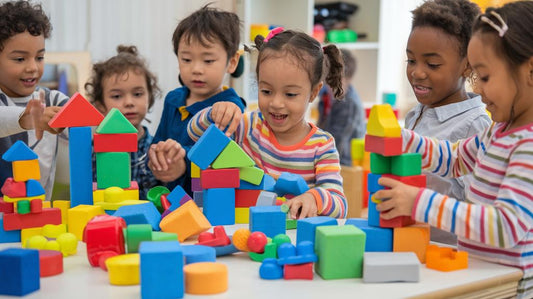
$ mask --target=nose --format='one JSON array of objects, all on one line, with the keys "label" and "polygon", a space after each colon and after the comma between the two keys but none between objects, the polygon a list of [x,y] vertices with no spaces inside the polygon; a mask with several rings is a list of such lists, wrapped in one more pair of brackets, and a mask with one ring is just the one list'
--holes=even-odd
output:
[{"label": "nose", "polygon": [[427,74],[423,68],[419,66],[415,65],[416,66],[412,66],[411,69],[410,75],[415,79],[425,79],[427,75]]},{"label": "nose", "polygon": [[280,109],[284,107],[284,103],[285,103],[282,97],[278,94],[274,95],[273,95],[271,99],[270,106],[275,109]]},{"label": "nose", "polygon": [[38,69],[38,62],[32,59],[28,59],[26,64],[25,66],[26,72],[31,73],[36,72]]},{"label": "nose", "polygon": [[124,97],[124,105],[128,107],[134,105],[134,100],[132,95],[129,94]]},{"label": "nose", "polygon": [[203,66],[202,62],[197,62],[193,63],[193,65],[192,70],[194,74],[199,74],[203,73]]}]

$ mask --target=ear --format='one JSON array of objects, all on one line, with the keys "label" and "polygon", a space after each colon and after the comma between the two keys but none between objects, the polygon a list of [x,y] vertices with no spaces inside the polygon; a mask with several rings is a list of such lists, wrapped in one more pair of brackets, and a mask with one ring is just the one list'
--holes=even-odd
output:
[{"label": "ear", "polygon": [[321,80],[319,83],[315,85],[312,89],[311,98],[310,96],[309,102],[312,103],[317,96],[321,89],[322,89],[323,83]]},{"label": "ear", "polygon": [[239,51],[237,52],[236,52],[234,56],[233,56],[229,59],[227,69],[227,73],[232,74],[236,69],[238,65],[240,55]]}]

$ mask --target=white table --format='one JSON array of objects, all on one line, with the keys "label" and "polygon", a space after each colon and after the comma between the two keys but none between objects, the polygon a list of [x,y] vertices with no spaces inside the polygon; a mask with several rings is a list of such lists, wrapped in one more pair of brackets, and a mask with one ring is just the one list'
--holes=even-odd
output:
[{"label": "white table", "polygon": [[[314,280],[263,280],[258,277],[260,263],[252,262],[244,252],[230,256],[220,257],[216,260],[229,266],[229,289],[225,293],[208,296],[196,296],[185,294],[185,298],[224,298],[231,299],[240,298],[289,299],[304,298],[336,299],[341,298],[449,298],[457,295],[463,298],[494,298],[509,297],[516,293],[517,282],[522,276],[522,272],[518,269],[469,258],[469,269],[450,272],[441,272],[429,269],[422,264],[419,283],[399,283],[371,284],[363,283],[361,279],[324,280],[315,274]],[[23,298],[51,298],[55,299],[70,298],[140,298],[140,286],[114,286],[109,284],[108,274],[99,268],[94,268],[89,265],[86,254],[85,244],[79,242],[77,255],[64,258],[64,273],[56,276],[41,278],[41,289]],[[235,229],[247,226],[245,225],[227,226],[227,234],[232,234]],[[0,249],[11,247],[20,247],[19,242],[10,244],[0,244]],[[286,233],[295,241],[295,230],[291,230]],[[1,298],[15,298],[1,296]]]}]

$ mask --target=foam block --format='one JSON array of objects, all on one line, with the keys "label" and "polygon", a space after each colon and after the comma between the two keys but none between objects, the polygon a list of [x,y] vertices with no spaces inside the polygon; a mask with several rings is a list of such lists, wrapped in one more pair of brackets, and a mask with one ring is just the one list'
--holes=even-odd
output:
[{"label": "foam block", "polygon": [[211,167],[214,169],[230,168],[251,167],[255,165],[255,163],[243,150],[235,141],[231,140],[230,141],[218,156],[212,163]]},{"label": "foam block", "polygon": [[[23,296],[40,289],[39,264],[39,255],[38,250],[14,248],[9,248],[4,250],[0,251],[0,269],[4,269],[0,273],[0,294],[4,295]],[[9,269],[9,271],[5,271],[5,269]]]},{"label": "foam block", "polygon": [[54,208],[48,209],[43,209],[41,213],[31,214],[4,214],[4,230],[8,231],[13,230],[19,230],[24,228],[28,228],[44,226],[46,224],[61,224],[61,210]]},{"label": "foam block", "polygon": [[230,142],[230,139],[221,131],[214,125],[210,125],[207,129],[187,154],[188,158],[200,168],[200,169],[205,170],[217,157]]},{"label": "foam block", "polygon": [[297,234],[296,245],[304,241],[309,241],[314,243],[315,239],[315,234],[316,228],[320,226],[333,225],[338,225],[337,220],[331,217],[325,216],[319,216],[315,217],[311,217],[297,220]]},{"label": "foam block", "polygon": [[97,126],[105,117],[77,91],[61,109],[48,123],[50,127],[55,128],[76,127]]},{"label": "foam block", "polygon": [[250,207],[250,216],[249,220],[250,222],[249,227],[251,232],[261,231],[267,236],[272,238],[279,234],[285,234],[286,230],[286,213],[282,211],[281,206],[257,206],[253,207]]},{"label": "foam block", "polygon": [[363,278],[363,282],[368,283],[406,282],[419,282],[420,276],[420,263],[416,255],[411,252],[365,252],[364,255]]},{"label": "foam block", "polygon": [[373,153],[377,153],[386,156],[396,156],[402,154],[402,137],[378,137],[366,134],[365,137],[365,151]]},{"label": "foam block", "polygon": [[212,225],[230,225],[235,224],[235,188],[216,188],[214,189],[208,189],[204,190],[203,199],[203,212],[206,217]]},{"label": "foam block", "polygon": [[202,170],[200,180],[202,189],[225,188],[238,188],[240,183],[239,178],[239,169],[235,168],[228,168],[226,169],[210,169]]},{"label": "foam block", "polygon": [[389,252],[393,250],[393,229],[389,228],[385,228],[370,226],[367,219],[357,218],[354,218],[345,220],[345,225],[353,225],[357,227],[363,231],[366,235],[366,239],[365,252]]},{"label": "foam block", "polygon": [[152,202],[147,202],[142,204],[137,205],[133,205],[123,206],[117,209],[113,216],[120,217],[124,219],[127,225],[134,224],[150,224],[153,231],[160,231],[159,224],[161,218],[161,214],[160,214],[155,206]]},{"label": "foam block", "polygon": [[174,211],[171,212],[162,219],[160,223],[160,227],[163,232],[168,232],[177,233],[179,242],[182,242],[189,237],[200,233],[209,229],[211,225],[207,219],[193,201],[187,201],[186,203]]},{"label": "foam block", "polygon": [[131,133],[109,134],[97,134],[97,133],[93,135],[94,137],[94,152],[137,152],[138,146],[137,133]]},{"label": "foam block", "polygon": [[2,159],[8,162],[11,162],[25,160],[34,160],[38,159],[38,158],[37,154],[26,145],[27,144],[20,140],[18,140],[2,155]]},{"label": "foam block", "polygon": [[112,108],[101,122],[96,129],[96,133],[101,134],[111,134],[132,133],[137,133],[137,130],[125,116],[116,108]]},{"label": "foam block", "polygon": [[90,127],[77,127],[75,128],[69,128],[69,159],[70,165],[69,169],[70,177],[70,189],[71,207],[75,207],[78,205],[93,205],[92,188],[92,180],[93,176],[92,169],[92,147],[91,138],[92,132]]},{"label": "foam block", "polygon": [[[176,241],[169,241],[165,242],[143,242],[139,250],[140,256],[140,264],[141,298],[182,298],[184,294],[184,279],[183,268],[184,264],[183,247]],[[153,275],[155,274],[165,274],[163,275]]]}]

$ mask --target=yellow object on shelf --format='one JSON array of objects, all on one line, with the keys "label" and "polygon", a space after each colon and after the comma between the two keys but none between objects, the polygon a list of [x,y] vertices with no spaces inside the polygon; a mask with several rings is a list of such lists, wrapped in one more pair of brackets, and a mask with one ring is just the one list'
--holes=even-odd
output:
[{"label": "yellow object on shelf", "polygon": [[269,25],[267,24],[251,24],[250,27],[250,40],[253,41],[257,35],[261,35],[264,37],[266,37],[268,35],[269,31]]}]

